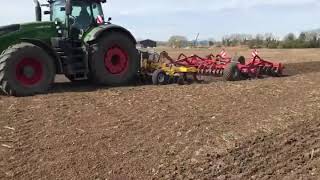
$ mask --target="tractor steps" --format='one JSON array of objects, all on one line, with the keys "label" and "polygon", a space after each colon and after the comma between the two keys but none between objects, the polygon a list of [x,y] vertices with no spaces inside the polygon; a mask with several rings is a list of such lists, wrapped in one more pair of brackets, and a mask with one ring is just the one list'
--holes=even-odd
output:
[{"label": "tractor steps", "polygon": [[82,47],[82,44],[79,42],[72,42],[64,40],[60,40],[57,44],[56,42],[56,47],[54,47],[54,49],[59,57],[60,57],[63,67],[63,72],[69,76],[74,76],[78,81],[78,78],[82,79],[86,79],[87,78],[88,70],[88,66],[87,66],[85,58],[86,58],[86,53]]}]

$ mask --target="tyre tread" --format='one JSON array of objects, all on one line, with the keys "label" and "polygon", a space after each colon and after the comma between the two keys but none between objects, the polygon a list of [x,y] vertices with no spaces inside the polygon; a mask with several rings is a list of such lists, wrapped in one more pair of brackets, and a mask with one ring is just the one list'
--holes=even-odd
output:
[{"label": "tyre tread", "polygon": [[5,94],[7,95],[22,96],[26,96],[33,95],[36,93],[40,93],[42,92],[38,92],[30,93],[26,94],[22,92],[16,92],[13,87],[9,84],[6,75],[6,71],[8,64],[7,62],[16,54],[14,53],[20,52],[21,49],[31,49],[36,47],[38,47],[30,43],[23,42],[21,43],[9,46],[8,48],[1,53],[0,58],[0,91]]},{"label": "tyre tread", "polygon": [[233,62],[235,63],[232,63],[228,65],[227,66],[224,70],[223,76],[224,80],[229,81],[235,81],[240,80],[240,74],[239,77],[234,77],[234,71],[238,70],[236,69],[237,67],[237,63]]},{"label": "tyre tread", "polygon": [[[139,68],[138,64],[139,62],[138,51],[135,49],[135,54],[130,54],[132,55],[130,60],[135,61],[133,62],[137,64],[133,64],[134,68],[134,72],[135,70],[136,72],[135,76],[129,76],[121,81],[122,82],[117,82],[114,80],[106,80],[106,78],[102,76],[100,70],[97,70],[95,67],[99,66],[97,62],[94,60],[98,58],[92,58],[90,62],[90,68],[91,72],[90,74],[94,83],[102,85],[109,85],[113,86],[124,85],[130,84],[134,79],[138,77],[138,72]],[[106,42],[108,38],[121,37],[121,40],[126,42],[131,41],[128,36],[123,34],[124,33],[116,32],[111,32],[107,34],[106,34],[101,38],[91,45],[92,49],[96,49],[96,52],[92,53],[92,57],[96,57],[94,53],[96,53],[100,51],[100,44],[102,44],[102,42]],[[133,43],[131,48],[135,48],[134,44]]]}]

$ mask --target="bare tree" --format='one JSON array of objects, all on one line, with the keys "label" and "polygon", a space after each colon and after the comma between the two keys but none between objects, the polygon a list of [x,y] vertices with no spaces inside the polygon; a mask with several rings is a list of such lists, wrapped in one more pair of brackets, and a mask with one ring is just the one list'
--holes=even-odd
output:
[{"label": "bare tree", "polygon": [[175,35],[173,36],[171,36],[168,41],[169,45],[174,48],[180,48],[188,46],[188,40],[185,36]]}]

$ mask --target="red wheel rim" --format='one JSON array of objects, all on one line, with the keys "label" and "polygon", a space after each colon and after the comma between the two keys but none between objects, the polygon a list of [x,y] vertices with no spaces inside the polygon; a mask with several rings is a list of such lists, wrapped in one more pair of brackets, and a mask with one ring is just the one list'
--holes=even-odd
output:
[{"label": "red wheel rim", "polygon": [[22,85],[27,86],[31,86],[36,84],[42,80],[43,76],[43,67],[41,63],[37,59],[31,58],[23,58],[16,66],[16,77],[17,79]]},{"label": "red wheel rim", "polygon": [[124,50],[117,46],[114,46],[108,50],[105,55],[104,60],[105,68],[112,74],[121,74],[127,71],[128,65],[128,56],[126,52]]}]

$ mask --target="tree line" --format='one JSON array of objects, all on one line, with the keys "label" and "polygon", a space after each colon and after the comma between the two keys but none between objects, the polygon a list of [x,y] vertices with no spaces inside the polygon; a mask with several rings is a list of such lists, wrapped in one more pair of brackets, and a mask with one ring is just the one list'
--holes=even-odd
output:
[{"label": "tree line", "polygon": [[233,34],[226,36],[224,36],[220,42],[213,39],[204,40],[200,41],[189,41],[186,37],[182,36],[172,36],[165,44],[171,47],[178,48],[200,46],[223,46],[227,47],[238,46],[247,46],[250,48],[320,48],[320,33],[315,31],[313,32],[301,32],[298,37],[293,33],[289,33],[282,39],[278,38],[271,33],[262,34],[258,34],[254,36],[249,34]]},{"label": "tree line", "polygon": [[288,34],[281,40],[270,33],[267,33],[263,35],[259,34],[254,37],[250,35],[240,34],[235,34],[228,36],[223,37],[222,41],[222,45],[225,46],[231,46],[246,45],[250,47],[251,48],[320,48],[320,42],[319,33],[315,32],[301,32],[298,37],[293,33]]}]

